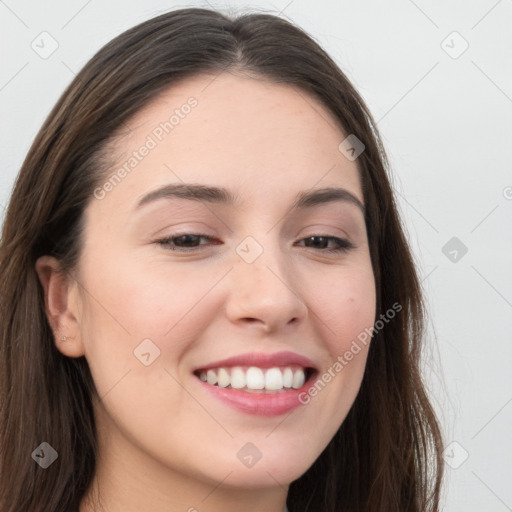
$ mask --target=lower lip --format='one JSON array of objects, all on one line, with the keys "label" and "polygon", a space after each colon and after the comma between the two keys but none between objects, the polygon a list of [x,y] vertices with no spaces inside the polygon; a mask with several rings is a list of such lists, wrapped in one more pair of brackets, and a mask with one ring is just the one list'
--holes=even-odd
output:
[{"label": "lower lip", "polygon": [[230,388],[224,388],[208,384],[196,378],[203,387],[217,399],[226,404],[242,412],[258,416],[276,416],[288,413],[302,405],[298,397],[309,388],[311,377],[300,389],[290,389],[283,392],[271,393],[260,393],[246,392]]}]

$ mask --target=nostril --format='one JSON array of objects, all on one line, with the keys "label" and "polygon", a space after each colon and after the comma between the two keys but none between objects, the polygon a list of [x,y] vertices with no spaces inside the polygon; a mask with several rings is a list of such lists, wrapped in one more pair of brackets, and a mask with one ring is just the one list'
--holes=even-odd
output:
[{"label": "nostril", "polygon": [[251,317],[249,317],[245,318],[246,321],[250,323],[254,323],[259,321],[259,319]]}]

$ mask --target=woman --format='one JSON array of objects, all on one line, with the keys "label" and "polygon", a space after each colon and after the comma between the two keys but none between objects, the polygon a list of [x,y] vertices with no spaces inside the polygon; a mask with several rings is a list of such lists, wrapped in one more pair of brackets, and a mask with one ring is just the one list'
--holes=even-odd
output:
[{"label": "woman", "polygon": [[182,9],[156,17],[120,35],[96,54],[63,94],[36,138],[20,172],[5,219],[0,254],[2,294],[1,321],[0,502],[2,511],[184,510],[213,511],[415,511],[438,511],[442,470],[440,430],[419,374],[423,306],[416,271],[401,227],[387,176],[385,154],[368,109],[338,67],[310,37],[289,22],[270,15],[250,14],[232,18],[206,9]]}]

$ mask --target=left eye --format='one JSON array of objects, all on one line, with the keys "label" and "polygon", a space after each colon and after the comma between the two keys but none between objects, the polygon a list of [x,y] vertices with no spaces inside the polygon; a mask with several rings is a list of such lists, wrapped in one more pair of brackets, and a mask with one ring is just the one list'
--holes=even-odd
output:
[{"label": "left eye", "polygon": [[[341,252],[345,252],[355,247],[353,243],[347,240],[338,237],[318,235],[314,235],[307,237],[299,242],[306,241],[306,247],[315,249],[315,248],[321,251],[333,253]],[[331,240],[336,245],[328,247]]]},{"label": "left eye", "polygon": [[[201,240],[206,240],[215,245],[222,243],[207,235],[196,233],[189,233],[181,235],[169,237],[155,242],[169,250],[176,251],[192,251],[203,245],[208,245],[208,243],[200,243]],[[313,235],[300,240],[299,242],[306,242],[303,246],[325,252],[330,252],[334,253],[341,252],[345,252],[355,247],[353,243],[345,239],[333,236]],[[334,246],[329,244],[334,243]]]}]

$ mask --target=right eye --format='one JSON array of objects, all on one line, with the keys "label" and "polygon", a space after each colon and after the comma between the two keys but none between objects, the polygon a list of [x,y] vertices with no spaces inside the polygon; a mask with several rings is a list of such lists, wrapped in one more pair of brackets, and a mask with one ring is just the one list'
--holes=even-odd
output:
[{"label": "right eye", "polygon": [[187,233],[168,237],[158,240],[154,243],[156,243],[171,251],[191,252],[207,244],[201,244],[199,243],[201,239],[205,239],[213,243],[213,238],[207,235],[198,233]]}]

